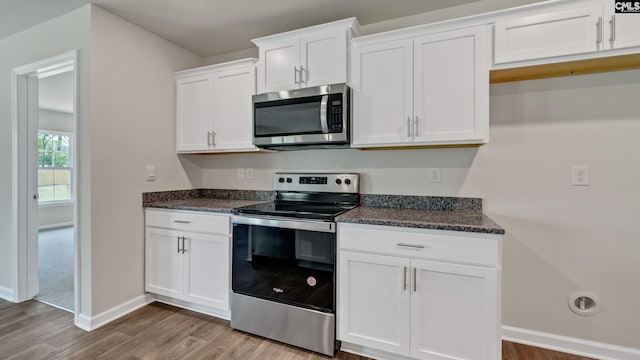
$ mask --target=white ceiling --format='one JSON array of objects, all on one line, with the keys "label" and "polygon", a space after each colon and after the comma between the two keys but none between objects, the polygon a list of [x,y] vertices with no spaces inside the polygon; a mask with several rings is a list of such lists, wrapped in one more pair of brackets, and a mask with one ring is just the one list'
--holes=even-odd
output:
[{"label": "white ceiling", "polygon": [[223,54],[253,47],[250,39],[354,16],[364,25],[387,20],[474,2],[479,0],[92,0],[0,0],[0,39],[66,13],[92,2],[116,15],[132,22],[203,57]]}]

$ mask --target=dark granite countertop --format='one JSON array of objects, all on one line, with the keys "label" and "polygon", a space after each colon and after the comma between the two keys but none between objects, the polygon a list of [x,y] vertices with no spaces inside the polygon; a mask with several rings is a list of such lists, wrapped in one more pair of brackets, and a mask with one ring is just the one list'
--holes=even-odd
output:
[{"label": "dark granite countertop", "polygon": [[149,208],[160,208],[178,210],[189,210],[209,212],[228,213],[232,213],[233,208],[252,205],[265,202],[264,200],[245,200],[225,199],[203,198],[189,198],[187,199],[183,199],[162,201],[147,203],[145,206]]},{"label": "dark granite countertop", "polygon": [[205,189],[194,189],[192,190],[180,190],[170,191],[148,192],[142,194],[142,205],[146,208],[157,208],[225,213],[231,213],[234,208],[272,201],[276,193],[269,191],[237,190]]},{"label": "dark granite countertop", "polygon": [[[341,215],[336,218],[337,222],[392,226],[414,228],[496,234],[504,234],[506,231],[482,213],[482,199],[476,198],[393,195],[361,194],[360,206]],[[275,197],[275,192],[267,191],[206,189],[194,189],[143,193],[143,207],[226,213],[231,213],[234,208],[272,201]]]},{"label": "dark granite countertop", "polygon": [[504,234],[506,231],[481,212],[475,211],[458,211],[397,208],[371,207],[360,206],[341,215],[336,218],[336,222],[391,226],[416,228],[482,233],[495,234]]}]

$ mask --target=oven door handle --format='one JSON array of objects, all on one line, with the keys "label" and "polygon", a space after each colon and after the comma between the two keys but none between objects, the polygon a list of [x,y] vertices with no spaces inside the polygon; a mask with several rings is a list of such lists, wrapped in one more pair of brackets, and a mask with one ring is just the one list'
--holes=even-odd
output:
[{"label": "oven door handle", "polygon": [[257,215],[247,216],[243,216],[233,215],[233,223],[236,224],[252,225],[270,227],[285,228],[289,229],[313,231],[319,232],[336,233],[336,227],[334,222],[313,221],[305,220],[291,220],[287,218]]}]

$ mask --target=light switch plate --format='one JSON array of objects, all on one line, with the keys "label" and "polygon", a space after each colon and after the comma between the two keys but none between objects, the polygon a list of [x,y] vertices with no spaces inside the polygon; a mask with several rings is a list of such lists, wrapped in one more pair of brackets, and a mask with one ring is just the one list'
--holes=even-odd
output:
[{"label": "light switch plate", "polygon": [[147,165],[146,168],[146,180],[149,181],[155,181],[156,179],[156,170],[154,165]]}]

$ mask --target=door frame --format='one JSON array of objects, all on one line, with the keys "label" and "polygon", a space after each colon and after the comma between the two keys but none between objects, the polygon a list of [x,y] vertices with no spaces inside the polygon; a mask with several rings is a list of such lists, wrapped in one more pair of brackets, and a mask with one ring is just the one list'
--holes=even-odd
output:
[{"label": "door frame", "polygon": [[[29,150],[35,141],[28,136],[34,125],[34,119],[30,118],[29,108],[38,103],[37,78],[39,74],[49,73],[73,66],[73,125],[75,134],[78,135],[78,50],[73,50],[42,60],[14,68],[11,73],[12,89],[12,168],[12,203],[11,240],[12,244],[13,302],[22,302],[33,298],[38,293],[38,268],[37,205],[33,203],[34,198],[28,180],[37,178],[37,167],[29,163],[30,155]],[[72,177],[73,218],[74,234],[74,281],[75,313],[77,318],[80,307],[80,242],[78,236],[78,175],[77,146],[72,146],[71,150],[74,161],[74,169]]]}]

